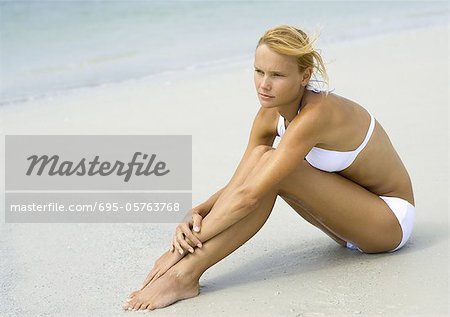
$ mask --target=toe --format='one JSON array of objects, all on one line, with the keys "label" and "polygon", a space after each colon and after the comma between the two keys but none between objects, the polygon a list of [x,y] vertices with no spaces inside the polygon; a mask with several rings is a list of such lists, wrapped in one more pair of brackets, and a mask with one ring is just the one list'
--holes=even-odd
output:
[{"label": "toe", "polygon": [[141,305],[142,305],[142,302],[140,301],[136,301],[136,302],[132,307],[133,310],[138,310]]},{"label": "toe", "polygon": [[142,303],[142,304],[137,306],[137,310],[145,310],[148,305],[148,303]]},{"label": "toe", "polygon": [[124,303],[123,307],[124,309],[128,309],[129,310],[133,308],[137,301],[135,298],[133,299],[131,299],[125,303]]},{"label": "toe", "polygon": [[138,293],[138,291],[134,291],[136,292],[132,292],[126,299],[126,302],[121,306],[125,309],[129,309],[127,308],[132,307],[135,301],[135,297]]},{"label": "toe", "polygon": [[129,298],[134,298],[132,297],[136,296],[136,294],[140,291],[135,291],[131,293],[128,297]]},{"label": "toe", "polygon": [[141,305],[140,309],[143,310],[148,310],[148,308],[149,304],[147,303],[145,303]]}]

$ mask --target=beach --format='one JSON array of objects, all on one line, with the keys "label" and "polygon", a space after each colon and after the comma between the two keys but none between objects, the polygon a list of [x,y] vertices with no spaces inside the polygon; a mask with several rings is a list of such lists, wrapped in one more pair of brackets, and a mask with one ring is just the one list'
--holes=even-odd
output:
[{"label": "beach", "polygon": [[[342,248],[320,231],[306,222],[279,198],[267,223],[249,242],[205,272],[200,281],[200,296],[178,302],[166,308],[146,313],[154,316],[449,316],[449,183],[449,24],[418,27],[364,36],[342,41],[325,43],[321,47],[335,93],[355,101],[371,112],[386,131],[409,173],[413,184],[417,211],[414,231],[407,245],[396,253],[369,255]],[[207,67],[192,67],[180,72],[163,72],[153,75],[56,91],[40,96],[28,96],[0,105],[1,153],[1,173],[4,180],[4,135],[192,135],[192,198],[194,205],[202,202],[228,182],[244,152],[253,119],[260,106],[254,89],[252,57],[245,55],[225,64],[216,63]],[[141,313],[123,311],[121,306],[128,294],[139,287],[156,259],[168,248],[176,224],[84,223],[51,224],[9,223],[0,222],[0,316],[129,316]],[[4,216],[5,198],[2,194],[0,204]],[[3,193],[5,184],[3,180],[0,185]]]}]

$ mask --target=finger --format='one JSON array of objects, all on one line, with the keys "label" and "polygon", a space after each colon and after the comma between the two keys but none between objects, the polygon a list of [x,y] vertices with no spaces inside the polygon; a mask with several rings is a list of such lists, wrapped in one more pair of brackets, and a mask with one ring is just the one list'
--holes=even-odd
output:
[{"label": "finger", "polygon": [[177,237],[176,234],[173,238],[172,242],[173,246],[173,250],[174,252],[178,252],[180,248],[180,247],[177,240]]},{"label": "finger", "polygon": [[[186,242],[184,234],[181,231],[177,236],[177,240],[181,247],[185,250],[189,250],[189,252],[193,253],[194,251],[194,249]],[[183,254],[182,252],[181,254]]]},{"label": "finger", "polygon": [[179,232],[181,232],[179,228],[177,227],[176,231],[173,237],[171,242],[172,246],[171,245],[172,249],[172,252],[179,252],[180,247],[177,241],[177,234],[178,236]]},{"label": "finger", "polygon": [[174,239],[174,246],[175,250],[181,254],[184,254],[184,250],[183,250],[178,242],[178,241],[175,237]]},{"label": "finger", "polygon": [[189,245],[193,247],[196,245],[199,247],[201,247],[202,244],[200,240],[193,234],[191,230],[185,230],[187,231],[183,231],[184,235],[185,235],[186,239],[189,239],[189,242],[191,243],[193,243]]},{"label": "finger", "polygon": [[188,225],[187,224],[183,224],[181,225],[180,225],[177,231],[176,238],[181,247],[185,250],[192,250],[192,251],[189,252],[193,252],[193,247],[195,246],[195,243],[190,244],[189,242],[190,242],[187,238],[187,234],[191,233],[191,230],[190,230]]},{"label": "finger", "polygon": [[193,230],[196,232],[200,232],[201,228],[201,223],[203,218],[202,216],[198,214],[194,214],[193,217]]},{"label": "finger", "polygon": [[182,225],[181,230],[184,235],[183,240],[185,240],[189,246],[194,247],[200,243],[202,242],[192,233],[191,228],[187,226],[183,226]]}]

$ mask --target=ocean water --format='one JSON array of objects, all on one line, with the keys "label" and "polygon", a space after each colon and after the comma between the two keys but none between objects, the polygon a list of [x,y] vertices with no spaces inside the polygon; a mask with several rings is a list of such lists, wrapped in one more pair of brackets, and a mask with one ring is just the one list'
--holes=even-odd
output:
[{"label": "ocean water", "polygon": [[65,90],[168,73],[227,64],[236,62],[252,55],[258,39],[265,30],[274,25],[285,23],[300,27],[310,32],[321,29],[320,43],[326,44],[379,34],[440,24],[449,25],[449,1],[189,1],[55,1],[0,1],[0,105],[42,96],[48,96]]}]

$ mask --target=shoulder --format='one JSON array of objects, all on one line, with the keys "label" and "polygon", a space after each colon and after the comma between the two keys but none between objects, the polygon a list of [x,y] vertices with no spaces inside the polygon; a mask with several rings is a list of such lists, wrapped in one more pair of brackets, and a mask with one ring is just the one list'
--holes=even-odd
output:
[{"label": "shoulder", "polygon": [[258,117],[263,120],[268,121],[270,121],[274,119],[280,117],[276,108],[266,108],[260,107],[258,111]]},{"label": "shoulder", "polygon": [[332,110],[329,104],[325,99],[326,97],[322,98],[318,98],[310,100],[303,105],[301,110],[299,114],[292,123],[296,121],[300,123],[307,124],[313,124],[318,128],[326,128],[330,121],[332,117]]},{"label": "shoulder", "polygon": [[279,114],[277,110],[275,109],[271,109],[260,107],[256,116],[255,119],[254,125],[256,125],[266,132],[270,134],[274,133],[276,134],[277,125],[279,118]]},{"label": "shoulder", "polygon": [[322,142],[323,136],[325,135],[332,125],[333,114],[327,102],[321,98],[307,103],[302,107],[300,112],[291,123],[288,130],[291,130],[291,134],[295,134],[299,139],[308,138],[314,140],[315,144]]}]

